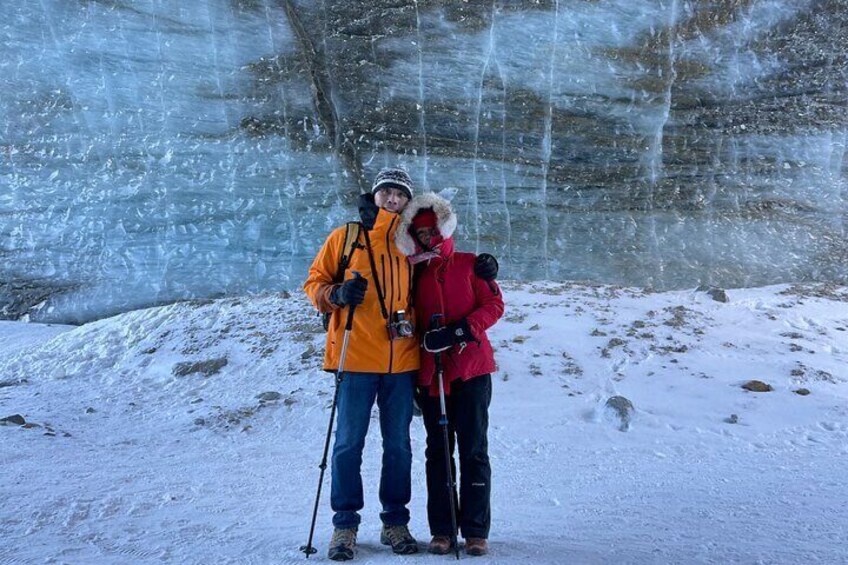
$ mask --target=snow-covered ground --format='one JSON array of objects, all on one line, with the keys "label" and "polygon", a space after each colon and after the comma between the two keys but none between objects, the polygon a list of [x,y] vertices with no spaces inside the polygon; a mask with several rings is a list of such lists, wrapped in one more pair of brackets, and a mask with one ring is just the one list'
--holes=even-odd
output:
[{"label": "snow-covered ground", "polygon": [[[633,289],[560,283],[506,284],[507,315],[490,333],[499,363],[491,412],[490,448],[493,466],[493,520],[490,557],[466,558],[479,563],[823,563],[848,563],[848,289],[821,285],[728,290],[729,302],[719,302],[700,290],[654,293]],[[316,316],[302,297],[275,295],[178,304],[129,313],[76,328],[0,322],[0,418],[21,414],[27,425],[0,425],[0,563],[304,563],[299,547],[307,538],[332,390],[332,378],[320,371],[323,336]],[[380,544],[376,486],[379,469],[379,428],[372,428],[364,463],[367,502],[360,532],[358,562],[390,563],[447,562],[452,556],[395,556]],[[426,543],[422,423],[413,420],[414,477],[411,531]],[[314,543],[320,552],[309,560],[323,563],[331,530],[327,476]],[[618,394],[636,405],[626,432],[603,403]],[[741,386],[753,378],[771,385],[771,392],[749,392]]]}]

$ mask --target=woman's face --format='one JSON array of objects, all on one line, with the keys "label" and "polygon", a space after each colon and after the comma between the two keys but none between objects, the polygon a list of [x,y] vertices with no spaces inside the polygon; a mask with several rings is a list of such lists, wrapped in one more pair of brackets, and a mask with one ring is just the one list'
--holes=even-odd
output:
[{"label": "woman's face", "polygon": [[418,239],[424,246],[430,247],[432,239],[438,234],[437,228],[433,227],[420,227],[415,229],[415,232]]}]

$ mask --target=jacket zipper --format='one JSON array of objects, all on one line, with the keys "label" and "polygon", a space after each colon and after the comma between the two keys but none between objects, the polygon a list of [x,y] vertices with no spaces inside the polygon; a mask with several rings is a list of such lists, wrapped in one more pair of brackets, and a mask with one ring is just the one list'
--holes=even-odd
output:
[{"label": "jacket zipper", "polygon": [[[393,235],[396,221],[398,221],[397,217],[393,217],[385,236],[386,253],[388,256],[391,290],[391,295],[389,301],[390,306],[389,308],[390,312],[396,311],[395,306],[395,294],[396,286],[394,265],[392,263],[393,253],[391,243],[391,236]],[[395,340],[390,339],[390,348],[389,373],[393,373],[394,342]]]},{"label": "jacket zipper", "polygon": [[391,241],[392,229],[397,218],[393,218],[389,227],[385,235],[386,255],[388,255],[390,278],[389,282],[391,285],[391,295],[389,301],[389,311],[395,311],[394,299],[395,293],[395,284],[394,267],[392,263],[393,254],[392,253]]},{"label": "jacket zipper", "polygon": [[395,257],[395,264],[397,272],[397,295],[399,300],[402,295],[402,291],[401,289],[402,283],[400,275],[401,271],[400,265],[400,261],[398,257]]},{"label": "jacket zipper", "polygon": [[[389,302],[387,325],[386,329],[389,340],[389,355],[388,374],[392,373],[393,364],[394,342],[389,331],[388,325],[391,324],[393,311],[392,308],[393,303],[391,299]],[[381,261],[382,277],[385,289],[386,277],[385,255],[381,255]],[[395,289],[391,288],[391,294],[393,295]],[[389,262],[391,266],[391,261],[389,261]]]}]

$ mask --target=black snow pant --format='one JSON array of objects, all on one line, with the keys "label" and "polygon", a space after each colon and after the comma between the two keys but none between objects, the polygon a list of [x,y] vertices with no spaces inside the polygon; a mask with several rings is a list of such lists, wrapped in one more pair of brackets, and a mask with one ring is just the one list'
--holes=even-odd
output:
[{"label": "black snow pant", "polygon": [[[464,538],[488,538],[491,520],[490,498],[491,494],[491,469],[488,454],[487,430],[488,426],[488,413],[492,392],[491,374],[485,374],[464,382],[456,381],[451,382],[451,393],[446,399],[451,470],[455,478],[454,446],[458,444],[460,474],[458,482],[460,494],[457,512],[457,523]],[[448,483],[439,397],[429,396],[427,390],[419,388],[416,392],[417,401],[422,413],[427,436],[426,445],[427,512],[431,535],[451,536],[450,500],[448,494]]]}]

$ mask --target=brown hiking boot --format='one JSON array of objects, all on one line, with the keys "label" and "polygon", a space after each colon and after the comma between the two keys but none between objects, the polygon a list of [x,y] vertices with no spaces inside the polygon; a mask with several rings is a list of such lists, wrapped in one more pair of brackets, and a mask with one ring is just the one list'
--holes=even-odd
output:
[{"label": "brown hiking boot", "polygon": [[357,528],[335,528],[333,533],[328,552],[328,559],[336,561],[345,561],[353,559],[355,555]]},{"label": "brown hiking boot", "polygon": [[418,547],[417,542],[410,533],[406,525],[383,525],[380,540],[382,544],[391,546],[394,553],[404,555],[413,554],[418,552]]},{"label": "brown hiking boot", "polygon": [[465,551],[469,556],[482,556],[488,554],[488,547],[487,540],[483,538],[466,538]]},{"label": "brown hiking boot", "polygon": [[448,554],[452,549],[451,539],[447,536],[435,535],[431,540],[428,547],[428,552],[432,554],[441,555]]}]

